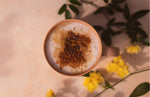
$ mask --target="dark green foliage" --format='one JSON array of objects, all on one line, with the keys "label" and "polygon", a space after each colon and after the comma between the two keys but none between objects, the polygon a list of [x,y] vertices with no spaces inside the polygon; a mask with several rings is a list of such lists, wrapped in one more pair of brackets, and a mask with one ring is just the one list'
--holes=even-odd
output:
[{"label": "dark green foliage", "polygon": [[81,6],[81,3],[77,0],[69,0],[69,2],[76,5]]},{"label": "dark green foliage", "polygon": [[104,0],[105,3],[108,3],[109,0]]},{"label": "dark green foliage", "polygon": [[150,83],[149,83],[146,82],[142,83],[136,87],[130,96],[131,97],[138,97],[143,95],[147,93],[150,89]]},{"label": "dark green foliage", "polygon": [[105,7],[100,7],[93,13],[95,14],[99,14],[103,12],[104,8]]},{"label": "dark green foliage", "polygon": [[111,46],[111,42],[112,44],[111,39],[110,33],[106,30],[103,30],[102,37],[101,37],[103,41],[107,46]]},{"label": "dark green foliage", "polygon": [[105,81],[105,86],[114,90],[114,87],[107,81]]},{"label": "dark green foliage", "polygon": [[72,17],[69,10],[66,10],[65,15],[66,20],[67,19],[71,19]]},{"label": "dark green foliage", "polygon": [[127,21],[130,17],[130,14],[129,9],[127,4],[126,2],[124,9],[124,16],[126,19]]},{"label": "dark green foliage", "polygon": [[79,11],[77,7],[71,4],[69,4],[69,8],[77,15],[79,14]]},{"label": "dark green foliage", "polygon": [[58,12],[59,16],[60,15],[64,12],[66,11],[66,4],[62,5]]}]

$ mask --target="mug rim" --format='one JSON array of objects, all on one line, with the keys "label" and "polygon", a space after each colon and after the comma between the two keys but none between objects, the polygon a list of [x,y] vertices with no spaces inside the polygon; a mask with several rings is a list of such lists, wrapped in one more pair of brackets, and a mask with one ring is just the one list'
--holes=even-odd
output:
[{"label": "mug rim", "polygon": [[[60,21],[52,26],[47,33],[44,39],[44,44],[43,48],[44,52],[44,55],[47,61],[51,68],[52,68],[57,72],[63,75],[70,76],[78,76],[83,75],[91,71],[98,63],[102,55],[102,43],[100,38],[97,32],[91,25],[86,22],[82,20],[76,19],[66,19],[68,20],[64,20]],[[54,28],[59,25],[63,23],[67,23],[65,22],[75,22],[80,23],[86,26],[91,30],[92,30],[92,34],[93,32],[96,36],[98,40],[98,43],[100,47],[99,49],[100,49],[98,56],[95,62],[94,61],[94,65],[93,63],[92,66],[88,69],[83,72],[75,74],[67,74],[60,71],[53,67],[51,63],[50,62],[50,61],[47,56],[46,49],[47,46],[46,45],[48,38],[49,35]]]}]

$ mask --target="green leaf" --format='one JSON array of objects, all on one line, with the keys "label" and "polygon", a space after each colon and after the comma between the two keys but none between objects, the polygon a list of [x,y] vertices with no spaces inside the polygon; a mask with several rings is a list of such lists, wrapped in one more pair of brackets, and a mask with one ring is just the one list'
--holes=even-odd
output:
[{"label": "green leaf", "polygon": [[66,20],[67,19],[71,19],[72,18],[69,10],[66,10],[65,15]]},{"label": "green leaf", "polygon": [[94,13],[94,14],[98,14],[102,12],[103,12],[104,8],[105,7],[99,7]]},{"label": "green leaf", "polygon": [[147,38],[148,37],[146,32],[141,28],[140,27],[136,27],[135,31],[136,30],[139,34],[141,34],[143,38]]},{"label": "green leaf", "polygon": [[110,33],[106,30],[104,30],[102,34],[102,39],[104,43],[108,46],[111,46],[111,42],[112,44],[111,39]]},{"label": "green leaf", "polygon": [[103,28],[104,27],[97,25],[92,26],[94,27],[94,29],[98,32],[102,30]]},{"label": "green leaf", "polygon": [[126,24],[123,22],[117,22],[112,25],[119,26],[124,26]]},{"label": "green leaf", "polygon": [[115,10],[119,12],[123,12],[123,9],[117,4],[113,3],[108,5],[110,6],[110,7]]},{"label": "green leaf", "polygon": [[63,4],[59,10],[58,13],[60,15],[64,12],[66,11],[66,4]]},{"label": "green leaf", "polygon": [[111,18],[113,19],[109,20],[108,24],[107,22],[107,27],[108,27],[112,25],[113,25],[114,22],[116,18]]},{"label": "green leaf", "polygon": [[78,8],[71,4],[69,4],[69,8],[76,14],[77,14],[78,16],[79,12]]},{"label": "green leaf", "polygon": [[136,87],[130,96],[131,97],[136,97],[141,96],[147,93],[150,89],[150,83],[145,82],[143,83],[142,83]]},{"label": "green leaf", "polygon": [[114,90],[115,90],[111,84],[107,81],[105,81],[105,86]]},{"label": "green leaf", "polygon": [[95,71],[91,71],[82,76],[88,77],[91,75],[89,74]]},{"label": "green leaf", "polygon": [[109,0],[104,0],[105,3],[108,3]]},{"label": "green leaf", "polygon": [[69,0],[70,2],[71,3],[76,5],[81,6],[81,3],[79,1],[75,0]]},{"label": "green leaf", "polygon": [[112,3],[122,3],[126,1],[127,0],[112,0]]},{"label": "green leaf", "polygon": [[141,10],[137,12],[132,15],[131,18],[132,19],[136,20],[146,15],[149,11],[150,10]]},{"label": "green leaf", "polygon": [[127,21],[130,17],[130,12],[127,4],[126,2],[124,9],[124,16]]},{"label": "green leaf", "polygon": [[112,9],[110,9],[112,8],[108,6],[105,8],[106,12],[110,15],[113,15],[114,13]]}]

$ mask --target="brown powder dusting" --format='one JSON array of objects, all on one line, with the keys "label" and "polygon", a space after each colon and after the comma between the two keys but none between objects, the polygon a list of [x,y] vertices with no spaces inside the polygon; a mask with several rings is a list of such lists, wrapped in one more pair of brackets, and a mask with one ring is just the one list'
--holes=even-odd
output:
[{"label": "brown powder dusting", "polygon": [[63,44],[64,44],[63,48],[64,47],[62,51],[59,53],[57,62],[60,66],[61,69],[66,66],[69,66],[73,68],[76,68],[82,65],[87,61],[86,57],[86,53],[91,43],[91,39],[85,35],[82,35],[78,33],[79,34],[74,33],[71,31],[70,30],[67,34]]}]

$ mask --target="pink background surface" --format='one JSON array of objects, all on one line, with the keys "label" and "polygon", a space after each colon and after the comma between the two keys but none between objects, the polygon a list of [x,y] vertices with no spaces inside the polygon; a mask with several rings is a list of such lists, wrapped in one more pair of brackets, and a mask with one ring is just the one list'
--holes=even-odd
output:
[{"label": "pink background surface", "polygon": [[[45,97],[48,89],[52,89],[55,93],[57,97],[92,97],[103,89],[101,88],[90,94],[83,85],[84,77],[78,76],[80,77],[69,77],[59,74],[52,69],[47,62],[44,56],[43,47],[44,39],[48,31],[53,25],[59,21],[64,19],[64,15],[57,15],[57,12],[61,5],[67,1],[65,0],[0,0],[0,13],[1,11],[0,18],[0,97]],[[126,46],[130,45],[130,42],[126,34],[122,34],[113,38],[113,46],[120,47],[123,58],[130,67],[131,72],[135,71],[136,69],[140,69],[145,68],[149,66],[149,47],[144,47],[140,53],[136,55],[129,55],[124,52]],[[98,97],[128,97],[135,87],[139,84],[143,82],[149,82],[149,72],[144,72],[139,74],[131,76],[126,80],[115,87],[115,91],[109,90],[104,93]],[[96,9],[88,5],[84,5],[83,9],[85,12],[81,15],[82,19],[86,21],[91,24],[105,23],[102,18],[98,20],[99,16],[94,16],[90,14]],[[113,75],[108,75],[104,70],[108,62],[112,61],[112,57],[102,57],[98,64],[94,70],[100,70],[100,72],[106,75],[106,79],[113,83],[119,80],[119,78]],[[132,13],[138,10],[143,9],[148,9],[149,5],[149,0],[128,0],[129,5]],[[148,19],[149,15],[144,16],[140,21],[142,23],[142,27],[147,33],[149,30],[149,23]],[[141,97],[148,97],[148,92],[147,94]],[[102,6],[103,2],[101,1]],[[101,18],[104,16],[100,16]]]}]

